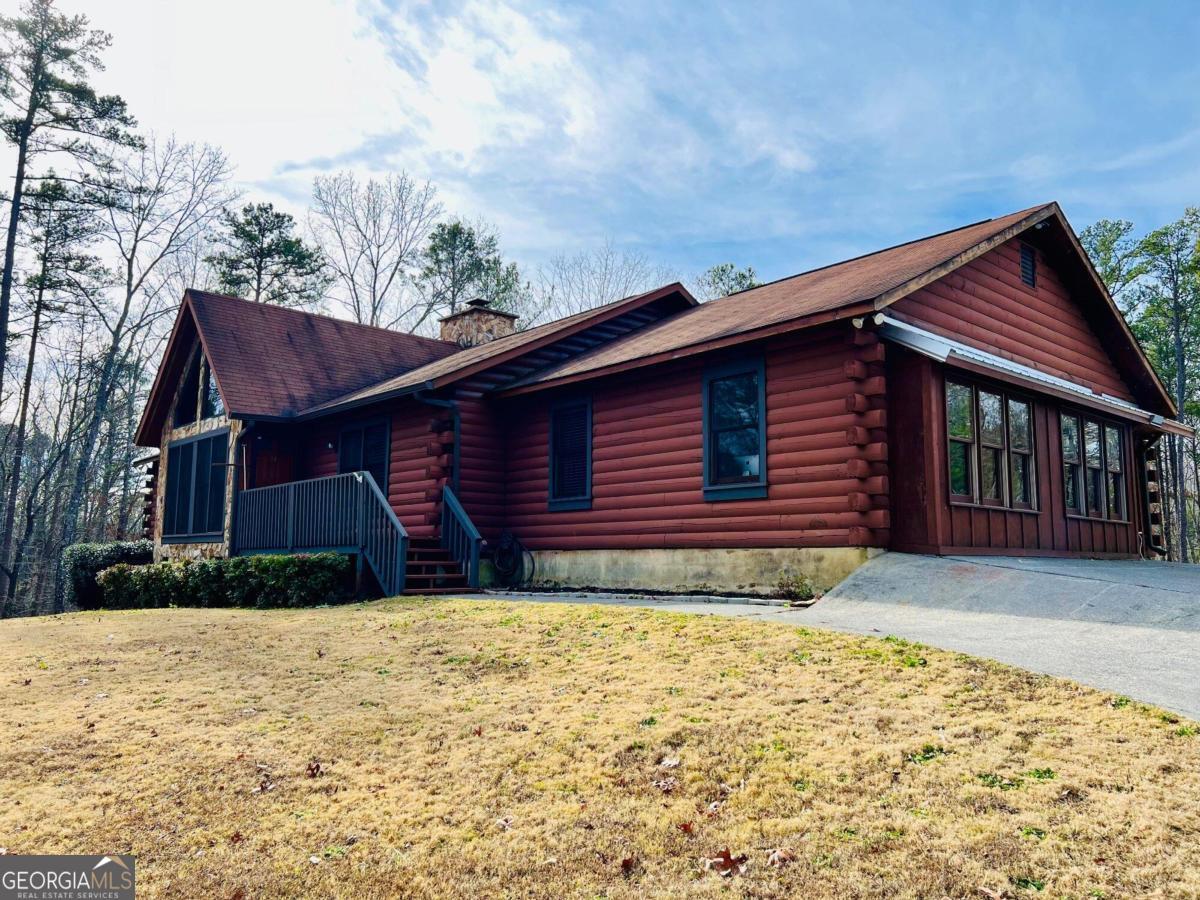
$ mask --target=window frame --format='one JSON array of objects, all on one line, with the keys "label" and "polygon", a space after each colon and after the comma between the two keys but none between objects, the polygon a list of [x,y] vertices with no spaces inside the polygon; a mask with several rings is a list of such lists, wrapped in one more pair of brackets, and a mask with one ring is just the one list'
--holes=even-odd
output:
[{"label": "window frame", "polygon": [[[1086,503],[1084,479],[1085,466],[1084,462],[1086,453],[1084,439],[1082,420],[1078,414],[1071,411],[1059,409],[1059,446],[1063,472],[1063,500],[1066,513],[1069,517],[1086,518]],[[1068,458],[1062,436],[1064,424],[1069,420],[1073,424],[1077,448],[1076,455],[1072,458]],[[1076,506],[1068,505],[1068,480],[1067,465],[1074,466],[1073,483]]]},{"label": "window frame", "polygon": [[353,431],[362,431],[364,439],[360,448],[360,467],[350,471],[366,471],[362,464],[362,456],[365,451],[365,433],[367,429],[376,426],[383,426],[385,435],[384,458],[384,483],[377,485],[384,497],[388,497],[388,487],[390,480],[391,456],[390,449],[392,425],[390,418],[386,416],[380,416],[348,422],[339,427],[336,451],[337,457],[337,474],[344,474],[341,469],[342,449],[345,433]]},{"label": "window frame", "polygon": [[[594,422],[592,397],[588,395],[561,398],[550,405],[548,411],[548,440],[547,444],[548,462],[547,504],[550,511],[566,511],[591,509],[593,500],[592,463]],[[571,496],[557,496],[555,492],[558,460],[555,443],[555,421],[557,414],[563,410],[583,407],[585,411],[587,426],[585,430],[584,455],[585,476],[583,493]]]},{"label": "window frame", "polygon": [[[946,489],[949,505],[1029,514],[1040,514],[1038,482],[1036,404],[1031,396],[1003,385],[977,381],[954,374],[947,374],[944,380],[942,401],[945,450]],[[972,439],[951,436],[949,397],[951,384],[970,390]],[[993,441],[985,442],[981,427],[980,392],[999,396],[1003,434],[1002,443],[998,445]],[[970,494],[955,494],[952,487],[950,446],[954,443],[962,443],[968,447]],[[1029,451],[1013,449],[1010,406],[1014,401],[1028,408],[1029,430]],[[1000,482],[1000,498],[983,498],[982,493],[983,454],[999,451],[1000,464],[996,475]],[[1028,458],[1027,482],[1030,498],[1028,502],[1016,500],[1013,495],[1012,468],[1014,455]]]},{"label": "window frame", "polygon": [[[1124,423],[1085,411],[1067,408],[1059,410],[1060,430],[1060,456],[1063,460],[1064,478],[1064,508],[1067,518],[1085,521],[1130,524],[1130,457],[1127,440],[1128,426]],[[1077,423],[1079,444],[1076,491],[1079,504],[1077,508],[1066,506],[1065,467],[1068,462],[1061,440],[1061,424],[1064,419],[1072,419]],[[1086,431],[1088,423],[1097,425],[1099,436],[1100,466],[1090,466],[1087,460]],[[1097,498],[1102,509],[1100,515],[1092,515],[1087,498],[1087,490],[1091,471],[1099,472],[1100,480]],[[1119,469],[1113,470],[1109,459],[1107,435],[1111,430],[1117,434],[1120,453]],[[1121,487],[1119,495],[1120,516],[1115,515],[1110,503],[1108,490],[1110,478],[1114,475],[1118,476]]]},{"label": "window frame", "polygon": [[[767,464],[767,427],[765,361],[763,357],[757,356],[708,367],[704,371],[702,381],[702,438],[703,496],[706,501],[722,501],[766,498],[768,493]],[[756,376],[758,418],[757,425],[759,456],[758,474],[756,478],[734,482],[718,482],[713,477],[713,469],[717,461],[712,441],[718,432],[712,427],[711,416],[712,383],[747,373]]]},{"label": "window frame", "polygon": [[[171,441],[167,444],[167,482],[164,489],[161,540],[162,544],[207,543],[216,543],[224,541],[229,519],[228,489],[229,485],[229,472],[232,466],[229,460],[230,446],[228,427],[220,427]],[[194,519],[196,495],[196,450],[192,449],[191,460],[190,487],[187,512],[188,531],[167,533],[166,529],[168,520],[167,509],[171,499],[172,478],[177,491],[180,473],[170,464],[170,452],[186,445],[225,436],[225,461],[219,464],[224,471],[222,482],[223,495],[221,500],[222,514],[220,531],[194,532],[190,530]],[[177,515],[170,517],[171,522],[177,519]]]}]

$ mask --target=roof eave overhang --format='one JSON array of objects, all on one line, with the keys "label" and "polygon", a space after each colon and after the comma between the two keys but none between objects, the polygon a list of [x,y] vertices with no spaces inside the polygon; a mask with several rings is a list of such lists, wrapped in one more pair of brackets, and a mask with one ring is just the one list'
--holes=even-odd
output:
[{"label": "roof eave overhang", "polygon": [[941,336],[890,316],[880,315],[878,324],[880,337],[944,364],[1019,385],[1028,389],[1130,421],[1157,431],[1191,437],[1195,431],[1183,423],[1140,408],[1129,402],[1094,391],[1087,387]]},{"label": "roof eave overhang", "polygon": [[294,418],[298,420],[314,419],[424,391],[440,389],[569,337],[574,334],[608,321],[617,316],[675,294],[689,307],[698,306],[698,302],[682,284],[675,282],[658,289],[612,304],[601,313],[575,324],[571,327],[551,332],[542,339],[515,347],[510,351],[501,353],[433,379],[363,398],[352,398],[345,401],[335,401],[303,411]]},{"label": "roof eave overhang", "polygon": [[541,381],[533,381],[497,391],[496,396],[509,397],[532,393],[621,373],[647,366],[663,363],[735,345],[764,339],[775,335],[800,330],[869,313],[873,310],[869,300],[837,309],[778,322],[752,330],[712,339],[592,370]]},{"label": "roof eave overhang", "polygon": [[1077,257],[1081,260],[1090,281],[1099,293],[1113,319],[1118,325],[1122,337],[1140,364],[1155,394],[1172,416],[1178,415],[1179,410],[1145,353],[1070,225],[1057,202],[1052,202],[1034,211],[1009,227],[909,280],[880,294],[874,301],[875,310],[883,310],[914,292],[951,273],[1032,228],[1053,219],[1067,237]]}]

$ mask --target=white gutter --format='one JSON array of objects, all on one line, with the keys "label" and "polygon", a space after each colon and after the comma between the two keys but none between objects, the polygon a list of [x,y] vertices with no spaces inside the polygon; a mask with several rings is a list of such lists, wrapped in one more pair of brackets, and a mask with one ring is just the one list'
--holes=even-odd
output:
[{"label": "white gutter", "polygon": [[942,363],[951,364],[958,363],[974,369],[988,370],[1003,378],[1022,381],[1033,389],[1041,389],[1057,395],[1076,399],[1089,406],[1102,408],[1124,418],[1138,420],[1156,429],[1190,437],[1194,431],[1184,424],[1147,411],[1125,400],[1095,391],[1087,387],[942,336],[886,315],[877,314],[873,319],[881,337]]}]

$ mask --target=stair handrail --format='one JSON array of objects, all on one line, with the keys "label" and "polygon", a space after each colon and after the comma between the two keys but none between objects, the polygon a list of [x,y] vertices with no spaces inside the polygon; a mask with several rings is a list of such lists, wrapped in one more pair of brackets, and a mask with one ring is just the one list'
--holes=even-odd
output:
[{"label": "stair handrail", "polygon": [[450,486],[446,484],[443,488],[443,511],[441,533],[441,544],[463,568],[467,576],[468,585],[472,588],[478,588],[480,583],[480,557],[483,539]]},{"label": "stair handrail", "polygon": [[[364,557],[371,566],[385,593],[390,596],[398,595],[404,590],[409,539],[408,533],[370,472],[361,471],[353,473],[363,487],[364,493],[358,516],[358,542]],[[381,535],[370,529],[368,518],[372,514],[381,519],[386,528],[390,530],[396,546],[388,548],[388,534]],[[374,508],[368,506],[369,499],[374,501]]]}]

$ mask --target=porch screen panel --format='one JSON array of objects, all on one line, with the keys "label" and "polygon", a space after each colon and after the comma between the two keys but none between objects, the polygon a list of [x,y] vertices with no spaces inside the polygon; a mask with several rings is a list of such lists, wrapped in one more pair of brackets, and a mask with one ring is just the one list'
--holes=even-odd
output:
[{"label": "porch screen panel", "polygon": [[223,536],[227,477],[228,432],[222,431],[216,434],[179,443],[168,448],[167,461],[166,495],[164,499],[163,536],[177,541],[190,539],[209,541]]}]

